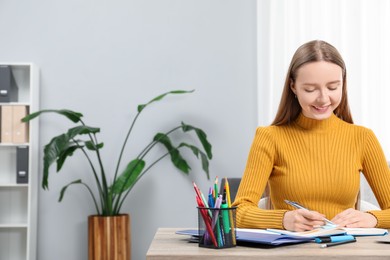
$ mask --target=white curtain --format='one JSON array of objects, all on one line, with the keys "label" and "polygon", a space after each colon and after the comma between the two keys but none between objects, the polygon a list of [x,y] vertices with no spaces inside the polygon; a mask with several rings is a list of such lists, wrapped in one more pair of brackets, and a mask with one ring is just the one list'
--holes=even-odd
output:
[{"label": "white curtain", "polygon": [[[257,12],[258,22],[257,26],[258,54],[258,125],[269,125],[275,116],[289,63],[295,50],[302,44],[310,40],[319,39],[329,42],[339,50],[347,65],[348,89],[349,100],[355,124],[363,125],[372,129],[381,143],[388,160],[390,160],[390,38],[390,1],[386,0],[257,0]],[[374,198],[364,182],[362,192],[364,199],[374,202]]]}]

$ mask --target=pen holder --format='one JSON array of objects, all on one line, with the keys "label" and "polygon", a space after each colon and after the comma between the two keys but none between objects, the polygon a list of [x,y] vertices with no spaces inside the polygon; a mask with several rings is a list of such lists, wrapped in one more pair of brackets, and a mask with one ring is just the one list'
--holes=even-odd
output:
[{"label": "pen holder", "polygon": [[214,249],[234,247],[236,246],[236,207],[226,208],[212,208],[198,207],[198,227],[199,243],[199,247],[216,248]]}]

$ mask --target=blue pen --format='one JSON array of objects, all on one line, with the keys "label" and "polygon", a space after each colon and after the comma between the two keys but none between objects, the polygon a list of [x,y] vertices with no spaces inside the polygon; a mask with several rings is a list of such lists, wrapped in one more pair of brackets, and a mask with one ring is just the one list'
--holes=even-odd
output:
[{"label": "blue pen", "polygon": [[212,194],[213,189],[214,188],[210,187],[208,198],[209,203],[208,203],[210,208],[214,208],[214,203],[213,192]]},{"label": "blue pen", "polygon": [[339,235],[339,236],[321,237],[315,238],[315,242],[318,243],[340,242],[352,240],[355,240],[355,237],[350,235]]}]

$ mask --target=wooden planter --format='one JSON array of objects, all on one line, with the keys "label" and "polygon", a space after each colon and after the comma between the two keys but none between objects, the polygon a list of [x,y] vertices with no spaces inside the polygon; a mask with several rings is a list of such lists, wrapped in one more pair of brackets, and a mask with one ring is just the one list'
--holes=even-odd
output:
[{"label": "wooden planter", "polygon": [[101,216],[93,215],[88,217],[88,250],[89,260],[131,260],[131,248],[130,225],[130,218],[128,214],[107,217],[105,216]]}]

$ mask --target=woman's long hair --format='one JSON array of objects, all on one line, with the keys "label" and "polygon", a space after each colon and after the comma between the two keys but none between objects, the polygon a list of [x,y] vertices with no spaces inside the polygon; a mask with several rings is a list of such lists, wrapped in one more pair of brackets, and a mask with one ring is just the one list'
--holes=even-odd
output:
[{"label": "woman's long hair", "polygon": [[301,112],[301,107],[291,88],[291,84],[296,80],[298,69],[305,64],[312,62],[323,61],[334,63],[342,68],[343,85],[341,102],[334,112],[335,115],[346,122],[353,123],[353,121],[348,102],[347,91],[347,80],[346,76],[347,74],[344,61],[337,49],[325,41],[315,40],[316,41],[311,41],[299,47],[295,53],[290,64],[286,77],[281,99],[278,110],[272,125],[284,125],[293,122]]}]

